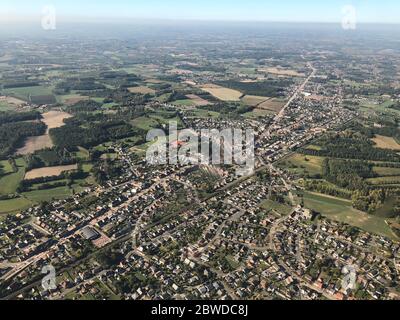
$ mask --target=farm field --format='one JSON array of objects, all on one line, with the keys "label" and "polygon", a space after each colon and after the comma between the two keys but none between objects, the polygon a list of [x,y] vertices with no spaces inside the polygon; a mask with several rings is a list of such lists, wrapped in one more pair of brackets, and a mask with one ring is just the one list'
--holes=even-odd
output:
[{"label": "farm field", "polygon": [[86,101],[90,99],[90,97],[88,96],[84,96],[76,94],[72,94],[68,95],[58,96],[57,99],[60,102],[66,105],[66,106],[70,106],[75,104],[81,101]]},{"label": "farm field", "polygon": [[285,104],[285,102],[279,99],[274,98],[269,100],[268,100],[258,105],[257,108],[263,110],[268,110],[278,113],[281,111]]},{"label": "farm field", "polygon": [[22,197],[19,197],[21,198],[17,198],[8,200],[1,200],[0,203],[0,222],[1,220],[1,215],[4,215],[12,213],[16,213],[22,210],[24,210],[28,208],[32,205],[31,201]]},{"label": "farm field", "polygon": [[64,119],[72,117],[70,114],[64,112],[58,111],[49,111],[49,112],[42,114],[43,119],[42,120],[47,126],[47,130],[46,134],[42,136],[30,137],[26,139],[24,146],[17,150],[16,153],[18,155],[25,155],[33,153],[40,150],[53,147],[53,144],[49,134],[49,130],[51,129],[60,127],[64,125]]},{"label": "farm field", "polygon": [[381,167],[374,167],[373,170],[375,173],[381,177],[389,176],[400,176],[400,168]]},{"label": "farm field", "polygon": [[193,117],[208,118],[216,118],[220,116],[220,113],[213,111],[206,110],[202,109],[193,109],[195,110],[190,110],[189,117]]},{"label": "farm field", "polygon": [[352,208],[351,203],[352,202],[342,199],[315,193],[305,192],[304,195],[304,202],[306,207],[319,213],[328,218],[354,226],[369,232],[386,236],[392,239],[396,239],[389,226],[386,224],[385,219],[362,212]]},{"label": "farm field", "polygon": [[154,119],[146,117],[141,117],[137,118],[132,121],[132,125],[134,125],[134,126],[144,130],[150,130],[158,125],[158,121]]},{"label": "farm field", "polygon": [[254,119],[261,118],[266,116],[270,116],[276,114],[271,111],[267,110],[255,109],[252,111],[244,114],[245,119],[246,118]]},{"label": "farm field", "polygon": [[24,197],[33,202],[38,203],[45,201],[50,201],[53,199],[62,199],[68,197],[72,195],[72,189],[71,189],[67,187],[57,187],[59,188],[55,188],[46,190],[37,190],[23,193]]},{"label": "farm field", "polygon": [[195,106],[204,106],[212,104],[208,101],[198,96],[193,94],[190,94],[186,96]]},{"label": "farm field", "polygon": [[258,69],[258,72],[262,72],[276,75],[281,76],[300,77],[305,77],[305,75],[304,73],[300,73],[294,70],[286,69],[275,67],[269,67],[267,68],[262,68]]},{"label": "farm field", "polygon": [[33,86],[31,87],[11,88],[2,90],[3,93],[10,96],[29,102],[31,96],[45,96],[52,95],[52,91],[53,89],[52,87],[40,86]]},{"label": "farm field", "polygon": [[14,98],[16,97],[4,96],[0,96],[0,104],[9,105],[11,109],[11,107],[18,107],[25,104],[26,102],[20,99]]},{"label": "farm field", "polygon": [[0,112],[11,111],[15,110],[15,106],[9,104],[3,101],[2,103],[0,100]]},{"label": "farm field", "polygon": [[366,180],[369,184],[376,185],[383,185],[396,184],[400,184],[400,176],[384,176],[386,177],[371,178]]},{"label": "farm field", "polygon": [[20,181],[22,181],[25,175],[25,165],[26,167],[25,161],[21,158],[16,160],[17,168],[18,166],[18,171],[15,173],[10,173],[6,175],[0,177],[0,195],[6,195],[15,193]]},{"label": "farm field", "polygon": [[379,135],[375,135],[377,136],[373,139],[372,140],[376,145],[379,148],[384,149],[388,149],[398,151],[400,151],[400,144],[398,144],[394,138],[390,137],[383,136]]},{"label": "farm field", "polygon": [[264,102],[272,98],[267,97],[259,96],[258,96],[246,95],[241,99],[243,103],[249,106],[255,107]]},{"label": "farm field", "polygon": [[293,173],[299,174],[303,174],[307,173],[311,175],[315,175],[322,174],[322,166],[324,159],[323,157],[312,156],[304,155],[297,153],[279,163],[279,167],[284,167],[288,170]]},{"label": "farm field", "polygon": [[30,180],[43,177],[59,176],[62,172],[77,170],[78,166],[76,164],[74,165],[69,165],[61,166],[49,167],[34,169],[26,173],[24,179],[26,180]]},{"label": "farm field", "polygon": [[208,84],[201,87],[202,90],[209,93],[218,99],[224,101],[240,101],[240,98],[244,95],[239,91],[222,87],[217,85],[209,84]]},{"label": "farm field", "polygon": [[140,86],[136,87],[132,87],[128,88],[129,92],[133,93],[148,94],[155,94],[156,91],[154,89],[144,86]]},{"label": "farm field", "polygon": [[292,210],[291,206],[290,206],[283,204],[271,200],[267,200],[262,203],[261,203],[260,207],[267,210],[272,210],[277,212],[281,215],[288,215]]},{"label": "farm field", "polygon": [[23,147],[19,148],[16,152],[17,155],[27,155],[35,152],[36,151],[44,149],[53,147],[53,144],[49,135],[42,135],[44,136],[39,136],[31,137],[27,138]]},{"label": "farm field", "polygon": [[6,160],[2,160],[1,162],[0,160],[0,174],[3,175],[8,174],[13,172],[12,166],[11,166],[10,162]]},{"label": "farm field", "polygon": [[184,106],[188,107],[192,106],[193,107],[196,105],[194,101],[190,99],[185,99],[181,100],[177,100],[171,103],[177,106],[186,107]]}]

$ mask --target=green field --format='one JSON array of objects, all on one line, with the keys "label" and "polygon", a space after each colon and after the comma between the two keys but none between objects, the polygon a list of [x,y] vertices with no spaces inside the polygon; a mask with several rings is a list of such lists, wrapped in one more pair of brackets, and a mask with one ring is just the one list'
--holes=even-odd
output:
[{"label": "green field", "polygon": [[12,173],[5,175],[0,178],[0,195],[6,195],[15,193],[17,188],[19,185],[20,181],[22,181],[25,175],[25,161],[21,158],[20,158],[16,160],[16,162],[18,167],[18,171],[16,173]]},{"label": "green field", "polygon": [[72,190],[67,187],[57,187],[59,188],[55,188],[47,190],[37,190],[24,193],[22,195],[33,202],[39,203],[45,201],[50,201],[53,199],[62,199],[68,197],[72,195]]},{"label": "green field", "polygon": [[262,202],[260,206],[262,208],[268,210],[273,210],[277,212],[282,215],[288,215],[292,210],[292,208],[288,205],[282,204],[271,200],[267,200],[263,202]]},{"label": "green field", "polygon": [[52,92],[53,88],[51,87],[39,86],[36,86],[32,87],[24,87],[18,88],[4,89],[3,92],[4,93],[10,96],[13,96],[20,99],[27,101],[29,101],[29,97],[30,95],[35,96],[48,95],[52,95]]},{"label": "green field", "polygon": [[5,200],[0,201],[0,215],[3,215],[11,213],[16,213],[22,210],[24,210],[28,208],[32,205],[31,201],[28,200],[24,198],[15,198],[17,199]]},{"label": "green field", "polygon": [[396,184],[400,184],[400,176],[385,176],[387,177],[371,178],[366,180],[369,184],[376,185],[383,185]]},{"label": "green field", "polygon": [[87,149],[80,147],[78,147],[78,151],[77,152],[73,152],[73,156],[79,159],[84,160],[88,160],[89,158],[89,151]]},{"label": "green field", "polygon": [[188,114],[189,117],[204,118],[218,118],[220,115],[220,113],[212,111],[201,109],[196,109],[189,111]]},{"label": "green field", "polygon": [[296,153],[290,157],[280,162],[279,166],[286,169],[292,173],[297,174],[303,175],[308,174],[312,176],[318,175],[322,175],[322,166],[324,159],[323,157],[309,156],[304,155]]},{"label": "green field", "polygon": [[381,167],[374,167],[373,170],[375,173],[381,177],[390,176],[395,176],[399,175],[400,177],[400,168]]},{"label": "green field", "polygon": [[396,239],[389,226],[385,223],[385,219],[356,210],[351,206],[351,202],[346,200],[314,193],[306,192],[304,194],[304,203],[306,207],[315,211],[330,219],[348,224],[359,228],[369,232],[386,236],[392,239]]},{"label": "green field", "polygon": [[145,117],[141,117],[137,118],[132,121],[132,125],[136,127],[147,131],[152,129],[158,126],[159,122],[156,120],[151,118]]},{"label": "green field", "polygon": [[276,114],[272,111],[268,110],[256,109],[254,109],[253,111],[243,114],[244,117],[248,119],[252,119],[263,118],[267,116],[271,116]]},{"label": "green field", "polygon": [[0,112],[9,111],[15,110],[15,106],[12,105],[2,101],[1,103],[0,101]]},{"label": "green field", "polygon": [[6,160],[2,160],[4,161],[0,161],[0,174],[3,175],[12,173],[13,171],[11,164]]},{"label": "green field", "polygon": [[178,100],[171,103],[175,105],[178,106],[194,106],[195,104],[192,100],[188,99],[184,99],[182,100]]}]

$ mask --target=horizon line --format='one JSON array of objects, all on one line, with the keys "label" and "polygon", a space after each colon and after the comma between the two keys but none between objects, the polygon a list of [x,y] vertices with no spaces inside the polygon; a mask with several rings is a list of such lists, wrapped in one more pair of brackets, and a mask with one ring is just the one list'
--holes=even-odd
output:
[{"label": "horizon line", "polygon": [[[98,16],[100,17],[84,16],[61,16],[56,19],[64,23],[90,23],[111,24],[109,23],[118,24],[133,24],[136,22],[156,23],[154,22],[182,23],[199,22],[204,23],[208,22],[219,23],[250,23],[257,24],[255,23],[288,24],[324,24],[328,25],[337,24],[341,24],[341,21],[318,21],[312,20],[308,21],[302,20],[265,20],[233,19],[221,19],[181,18],[149,18],[127,17],[120,17],[116,16],[110,17]],[[42,21],[33,16],[21,17],[9,17],[0,16],[0,24],[25,23],[23,22],[30,23],[38,22]],[[400,25],[400,22],[365,21],[356,22],[359,25]]]}]

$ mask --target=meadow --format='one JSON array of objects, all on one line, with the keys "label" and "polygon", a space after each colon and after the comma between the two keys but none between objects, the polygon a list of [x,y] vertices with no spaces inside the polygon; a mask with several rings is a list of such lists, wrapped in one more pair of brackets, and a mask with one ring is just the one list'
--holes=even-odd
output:
[{"label": "meadow", "polygon": [[304,192],[304,203],[306,207],[315,211],[330,219],[350,225],[364,230],[373,233],[386,236],[392,239],[396,239],[396,237],[391,230],[383,218],[365,213],[356,209],[352,208],[351,202],[343,199],[310,192]]}]

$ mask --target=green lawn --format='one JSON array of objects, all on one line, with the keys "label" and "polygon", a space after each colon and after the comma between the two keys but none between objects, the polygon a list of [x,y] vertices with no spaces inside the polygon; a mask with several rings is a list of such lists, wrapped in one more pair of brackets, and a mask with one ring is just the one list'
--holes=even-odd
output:
[{"label": "green lawn", "polygon": [[386,236],[392,239],[396,239],[390,228],[385,222],[385,219],[362,212],[352,208],[350,201],[333,197],[325,196],[320,194],[305,192],[304,195],[304,202],[306,207],[320,213],[324,216],[333,220],[345,223],[359,228],[369,232]]}]

